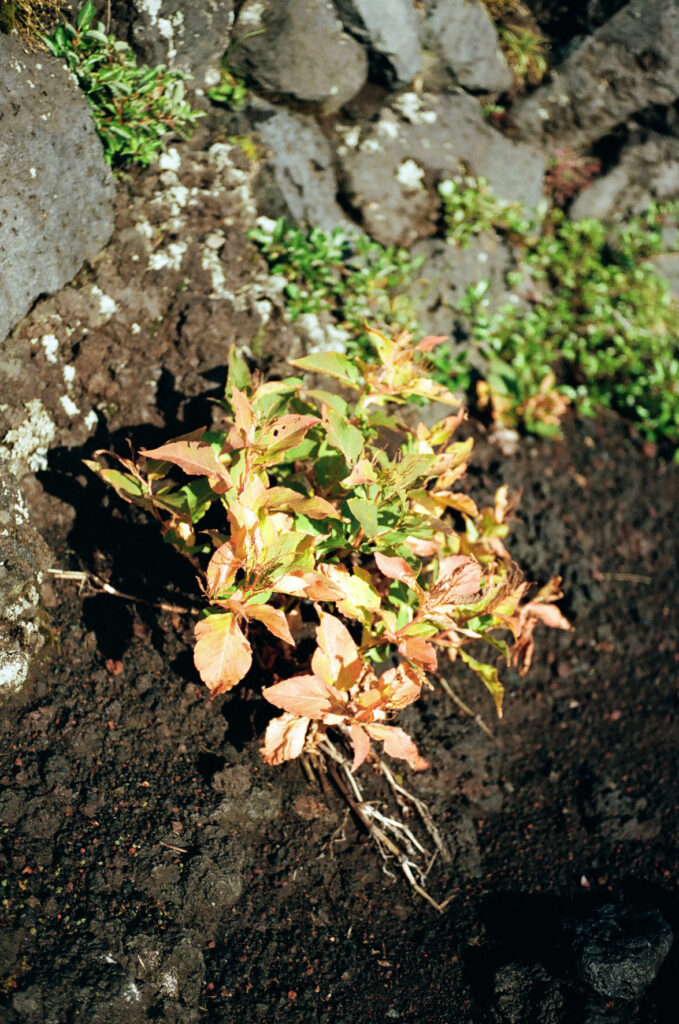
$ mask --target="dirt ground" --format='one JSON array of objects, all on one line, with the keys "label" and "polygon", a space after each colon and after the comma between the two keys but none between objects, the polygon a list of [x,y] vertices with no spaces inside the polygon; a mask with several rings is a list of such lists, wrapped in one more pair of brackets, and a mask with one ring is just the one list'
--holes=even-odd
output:
[{"label": "dirt ground", "polygon": [[[272,769],[262,763],[258,743],[271,710],[257,695],[257,679],[210,703],[190,658],[191,615],[156,609],[152,603],[196,604],[196,586],[188,565],[162,545],[153,526],[84,473],[80,460],[97,447],[144,446],[210,421],[209,397],[222,387],[229,341],[255,338],[269,362],[296,344],[244,231],[249,169],[231,145],[207,158],[198,139],[192,153],[182,149],[178,180],[197,201],[178,212],[167,208],[170,183],[149,176],[120,190],[115,243],[73,285],[37,306],[13,338],[30,353],[30,373],[21,381],[54,417],[56,437],[43,469],[23,481],[29,503],[61,569],[94,571],[140,603],[84,592],[73,582],[54,582],[45,627],[50,637],[31,692],[3,707],[0,782],[0,1020],[9,1024],[107,1024],[145,1022],[228,1024],[376,1024],[392,1020],[426,1024],[664,1022],[676,1021],[676,949],[640,1001],[600,997],[579,978],[568,941],[570,922],[603,903],[657,907],[676,932],[679,927],[679,726],[676,715],[679,468],[661,463],[616,417],[567,421],[562,443],[526,439],[515,456],[501,456],[479,428],[470,485],[477,500],[490,496],[501,482],[524,492],[510,550],[529,578],[541,584],[560,572],[573,634],[539,632],[534,668],[525,679],[505,670],[506,715],[500,723],[476,682],[451,674],[457,693],[492,726],[492,740],[441,692],[431,693],[403,719],[432,768],[422,773],[403,772],[406,786],[427,803],[452,856],[435,860],[426,887],[439,902],[453,896],[441,915],[413,893],[394,862],[386,865],[336,790],[313,786],[296,763]],[[58,410],[63,379],[80,411],[97,408],[96,430]],[[56,336],[71,377],[31,339],[48,330]],[[113,318],[82,298],[94,283],[123,313]],[[367,798],[384,802],[382,783],[367,765],[360,774]],[[170,263],[175,239],[186,241],[181,272]],[[146,264],[149,252],[170,254],[166,263]],[[515,978],[512,999],[502,996],[509,972]]]}]

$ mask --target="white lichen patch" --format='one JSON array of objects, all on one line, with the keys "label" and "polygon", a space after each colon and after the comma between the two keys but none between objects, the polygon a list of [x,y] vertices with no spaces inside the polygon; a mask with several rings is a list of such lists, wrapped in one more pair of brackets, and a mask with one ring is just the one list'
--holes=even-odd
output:
[{"label": "white lichen patch", "polygon": [[420,96],[413,92],[407,92],[396,98],[393,103],[394,108],[412,125],[432,124],[437,121],[437,112],[425,109],[422,103]]},{"label": "white lichen patch", "polygon": [[222,232],[214,232],[207,237],[201,258],[201,264],[204,270],[210,274],[212,286],[211,297],[235,301],[235,296],[226,286],[226,278],[219,254],[219,250],[223,245],[225,240]]},{"label": "white lichen patch", "polygon": [[63,377],[67,386],[71,386],[75,379],[76,371],[74,366],[69,364],[70,365],[64,365],[62,369]]},{"label": "white lichen patch", "polygon": [[178,271],[181,267],[187,248],[187,242],[175,242],[168,245],[166,249],[162,250],[158,250],[150,254],[149,259],[149,268],[156,271],[166,269]]},{"label": "white lichen patch", "polygon": [[98,418],[95,410],[91,409],[84,417],[84,424],[89,430],[93,430],[97,426],[98,422]]},{"label": "white lichen patch", "polygon": [[181,158],[179,152],[174,146],[161,154],[158,160],[158,166],[161,171],[172,171],[177,172],[181,165]]},{"label": "white lichen patch", "polygon": [[264,3],[258,0],[245,6],[238,16],[238,30],[245,28],[249,31],[255,30],[262,27],[264,10]]},{"label": "white lichen patch", "polygon": [[350,337],[349,333],[333,324],[321,322],[317,315],[312,313],[306,313],[299,317],[298,322],[304,330],[313,344],[307,348],[308,354],[330,351],[345,351],[347,343]]},{"label": "white lichen patch", "polygon": [[62,395],[60,398],[60,404],[68,416],[72,418],[80,415],[80,409],[72,399],[67,395]]},{"label": "white lichen patch", "polygon": [[44,351],[46,360],[50,363],[55,364],[58,360],[59,343],[58,340],[54,334],[46,334],[40,340],[40,342]]},{"label": "white lichen patch", "polygon": [[171,998],[177,998],[179,989],[177,976],[174,970],[170,969],[161,976],[159,988],[161,993]]},{"label": "white lichen patch", "polygon": [[20,690],[28,677],[29,661],[27,654],[20,652],[14,652],[10,653],[0,650],[0,692],[14,692]]},{"label": "white lichen patch", "polygon": [[97,285],[92,285],[91,294],[98,300],[98,309],[101,314],[108,319],[118,311],[118,307],[114,299],[104,293]]},{"label": "white lichen patch", "polygon": [[377,124],[376,129],[379,134],[390,140],[397,139],[399,134],[399,124],[392,112],[387,110],[380,119]]},{"label": "white lichen patch", "polygon": [[360,144],[360,151],[366,153],[377,153],[382,151],[382,147],[379,141],[373,137],[368,137]]},{"label": "white lichen patch", "polygon": [[137,5],[140,12],[146,15],[151,25],[156,25],[161,5],[161,0],[137,0]]},{"label": "white lichen patch", "polygon": [[424,169],[420,166],[412,159],[407,159],[400,164],[396,173],[396,179],[407,191],[412,192],[421,191],[423,188],[423,180],[425,173]]},{"label": "white lichen patch", "polygon": [[19,476],[27,469],[34,472],[47,469],[47,451],[56,434],[55,426],[39,399],[31,399],[25,405],[28,416],[19,426],[8,431],[0,445],[0,456],[8,461],[10,470]]}]

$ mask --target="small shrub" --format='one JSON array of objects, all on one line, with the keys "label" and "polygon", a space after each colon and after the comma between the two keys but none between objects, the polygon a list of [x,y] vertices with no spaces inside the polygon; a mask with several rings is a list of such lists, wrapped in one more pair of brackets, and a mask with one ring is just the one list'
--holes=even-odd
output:
[{"label": "small shrub", "polygon": [[173,132],[183,137],[189,134],[202,112],[192,109],[184,97],[184,74],[161,65],[156,67],[138,66],[136,57],[127,43],[105,34],[103,23],[94,23],[95,9],[92,0],[88,0],[77,17],[75,26],[65,21],[45,41],[50,51],[56,56],[64,58],[87,97],[103,145],[106,162],[117,167],[134,162],[145,166],[153,162],[162,148],[167,134]]},{"label": "small shrub", "polygon": [[540,32],[537,24],[528,6],[521,0],[484,0],[487,9],[496,27],[501,47],[508,64],[518,84],[523,87],[527,85],[536,86],[540,84],[548,70],[548,41]]},{"label": "small shrub", "polygon": [[30,49],[35,50],[44,48],[43,36],[51,28],[61,15],[64,8],[68,6],[65,0],[0,0],[0,31],[8,34],[16,30]]},{"label": "small shrub", "polygon": [[[276,664],[266,653],[265,637],[279,646],[278,667],[282,673],[288,651],[293,663],[283,681],[276,671],[262,695],[283,713],[267,727],[263,755],[274,765],[316,748],[328,729],[339,731],[354,748],[354,771],[369,755],[372,741],[382,743],[386,753],[421,769],[428,766],[410,736],[391,722],[398,711],[418,699],[441,654],[463,664],[484,682],[501,714],[503,690],[495,666],[482,658],[480,645],[526,671],[532,656],[534,628],[539,621],[562,628],[570,628],[555,606],[559,581],[553,581],[530,602],[505,547],[510,509],[507,487],[499,488],[492,506],[480,509],[459,484],[467,467],[473,441],[453,439],[465,413],[461,410],[430,428],[398,414],[414,396],[454,404],[451,394],[428,375],[426,357],[443,339],[427,337],[415,345],[406,332],[393,339],[371,329],[377,357],[371,364],[336,353],[323,353],[292,361],[298,369],[331,377],[336,390],[327,390],[298,376],[260,383],[232,350],[226,403],[228,417],[224,431],[198,430],[131,459],[119,459],[123,472],[92,461],[87,464],[121,496],[154,514],[167,541],[190,558],[198,570],[207,607],[195,630],[195,665],[213,696],[233,689],[251,669],[254,649],[260,653],[260,666]],[[295,642],[314,623],[313,650]],[[172,480],[174,466],[193,478],[182,486]]]},{"label": "small shrub", "polygon": [[581,155],[571,148],[562,148],[557,150],[550,162],[545,177],[545,190],[552,200],[559,206],[564,206],[580,192],[590,186],[593,177],[601,172],[601,164],[598,159]]}]

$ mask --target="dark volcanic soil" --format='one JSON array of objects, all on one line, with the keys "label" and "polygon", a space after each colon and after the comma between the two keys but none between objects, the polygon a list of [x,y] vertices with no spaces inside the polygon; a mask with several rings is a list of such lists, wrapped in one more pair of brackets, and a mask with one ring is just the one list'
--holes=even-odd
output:
[{"label": "dark volcanic soil", "polygon": [[[565,610],[577,628],[573,634],[540,632],[534,668],[525,680],[505,671],[506,718],[498,724],[481,689],[458,678],[457,692],[493,725],[494,742],[440,694],[430,694],[405,720],[433,767],[427,773],[405,773],[405,784],[428,803],[453,855],[452,863],[435,862],[426,884],[436,899],[455,896],[441,915],[412,893],[395,865],[387,868],[336,792],[312,788],[297,763],[273,769],[262,765],[257,742],[270,712],[247,686],[210,704],[191,664],[189,616],[79,592],[76,583],[55,583],[51,649],[28,700],[4,708],[0,805],[2,905],[0,1019],[11,1024],[113,1024],[119,1021],[369,1024],[385,1022],[675,1022],[677,957],[673,951],[643,999],[625,1002],[597,995],[578,977],[568,936],[571,923],[604,902],[657,907],[678,932],[679,784],[676,703],[678,471],[644,454],[619,420],[569,421],[563,444],[527,441],[518,456],[507,460],[481,440],[476,451],[474,494],[488,497],[503,480],[524,491],[511,551],[530,579],[544,582],[557,571],[564,576]],[[190,602],[196,598],[190,571],[159,543],[152,526],[85,479],[59,494],[76,512],[66,543],[44,523],[61,567],[94,569],[122,590],[152,601]],[[367,796],[382,797],[378,781],[368,765],[360,771]],[[47,490],[58,491],[58,471],[42,479]]]}]

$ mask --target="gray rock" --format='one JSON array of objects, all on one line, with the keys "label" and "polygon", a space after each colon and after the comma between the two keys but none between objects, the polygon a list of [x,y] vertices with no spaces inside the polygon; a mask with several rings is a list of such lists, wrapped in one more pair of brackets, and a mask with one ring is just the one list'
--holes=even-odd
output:
[{"label": "gray rock", "polygon": [[622,219],[628,215],[641,213],[648,209],[651,203],[671,200],[679,197],[679,139],[651,132],[643,136],[637,135],[624,147],[616,165],[609,173],[594,181],[590,187],[582,191],[571,206],[570,215],[572,219],[591,217],[607,220]]},{"label": "gray rock", "polygon": [[310,118],[280,110],[258,124],[258,132],[266,148],[266,172],[257,183],[258,208],[261,214],[275,218],[281,216],[301,227],[318,227],[327,230],[339,225],[351,225],[336,200],[338,188],[334,167],[334,155],[329,143],[314,121]]},{"label": "gray rock", "polygon": [[539,964],[533,965],[510,963],[502,966],[497,970],[494,981],[494,995],[491,1012],[493,1021],[497,1024],[542,1024],[564,1024],[564,1002],[559,982],[551,977]]},{"label": "gray rock", "polygon": [[675,0],[631,0],[627,5],[574,49],[554,73],[549,84],[542,86],[514,111],[514,120],[524,137],[539,142],[550,138],[577,147],[589,145],[635,113],[652,105],[670,105],[679,95],[679,6]]},{"label": "gray rock", "polygon": [[426,80],[433,86],[459,85],[472,92],[488,93],[508,90],[512,84],[512,74],[500,49],[496,29],[484,5],[476,0],[428,0],[426,17],[421,30],[421,42],[430,52]]},{"label": "gray rock", "polygon": [[[122,39],[128,39],[143,62],[152,65],[165,64],[191,74],[199,87],[211,87],[219,81],[222,59],[230,41],[230,34],[233,23],[233,0],[118,0],[113,1],[111,31]],[[103,17],[104,3],[100,3]]]},{"label": "gray rock", "polygon": [[418,283],[413,295],[416,318],[426,333],[451,335],[459,318],[456,308],[468,288],[485,280],[491,284],[486,295],[491,313],[510,297],[506,284],[506,275],[512,264],[511,254],[494,233],[488,233],[474,240],[467,248],[460,249],[439,238],[421,240],[412,248],[413,257],[425,257],[418,273]]},{"label": "gray rock", "polygon": [[409,0],[334,0],[346,30],[369,50],[371,78],[376,81],[380,81],[392,89],[407,87],[420,70],[421,56],[418,38],[419,19],[413,3]]},{"label": "gray rock", "polygon": [[366,52],[355,39],[345,33],[335,10],[327,0],[246,0],[239,12],[233,38],[243,40],[232,52],[231,63],[234,68],[250,76],[260,88],[270,93],[284,95],[300,101],[317,104],[328,112],[336,111],[359,91],[366,82],[368,64]]},{"label": "gray rock", "polygon": [[435,96],[428,94],[405,93],[383,109],[378,120],[368,126],[355,138],[345,131],[345,144],[338,148],[341,170],[341,183],[352,206],[360,210],[366,231],[383,244],[411,245],[417,238],[433,234],[437,228],[438,204],[432,186],[437,182],[465,171],[477,177],[487,178],[498,197],[523,201],[529,207],[535,206],[541,196],[545,162],[541,153],[532,146],[507,139],[484,122],[477,100],[464,94]]},{"label": "gray rock", "polygon": [[598,909],[587,918],[575,924],[573,946],[579,974],[595,991],[606,998],[639,999],[655,978],[672,945],[674,937],[670,926],[655,908],[641,908],[633,906],[606,905]]},{"label": "gray rock", "polygon": [[70,73],[60,61],[44,54],[26,54],[17,38],[0,34],[0,341],[21,318],[39,295],[56,291],[74,276],[85,260],[95,255],[109,239],[113,226],[112,203],[115,189],[88,105]]},{"label": "gray rock", "polygon": [[41,590],[51,559],[50,551],[40,535],[30,522],[27,509],[15,480],[8,470],[5,462],[0,459],[0,702],[10,694],[19,692],[27,680],[32,660],[39,654],[44,642],[44,635],[36,621],[40,608]]}]

